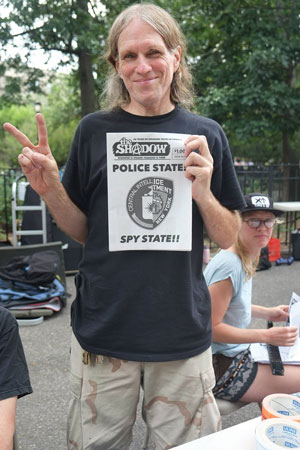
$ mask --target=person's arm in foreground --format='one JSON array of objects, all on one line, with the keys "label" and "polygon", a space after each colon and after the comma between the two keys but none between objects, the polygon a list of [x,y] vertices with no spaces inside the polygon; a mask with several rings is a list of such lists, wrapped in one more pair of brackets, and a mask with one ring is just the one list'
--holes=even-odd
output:
[{"label": "person's arm in foreground", "polygon": [[[212,319],[213,341],[227,343],[252,343],[256,342],[263,343],[269,343],[275,345],[292,346],[296,339],[298,331],[297,327],[288,327],[284,326],[278,327],[273,327],[269,329],[243,329],[226,324],[222,322],[230,303],[233,293],[233,286],[231,280],[228,278],[219,282],[211,284],[209,288],[212,306]],[[275,317],[283,317],[283,310],[279,307],[269,309],[273,311],[269,316],[259,316],[264,318],[268,317],[270,319],[275,320]],[[278,308],[281,309],[281,313],[279,314]]]},{"label": "person's arm in foreground", "polygon": [[[190,136],[185,142],[186,149],[185,154],[187,158],[185,164],[186,169],[185,176],[192,181],[192,196],[198,207],[200,212],[207,232],[210,238],[220,247],[225,249],[232,245],[236,238],[240,225],[240,219],[239,214],[235,211],[231,211],[220,204],[213,194],[210,188],[213,169],[213,159],[209,150],[205,136]],[[199,150],[197,153],[192,150]]]},{"label": "person's arm in foreground", "polygon": [[1,450],[13,450],[13,438],[15,430],[15,422],[16,412],[17,396],[1,400],[0,401],[0,446]]},{"label": "person's arm in foreground", "polygon": [[37,113],[36,118],[38,129],[39,140],[38,145],[34,146],[27,137],[11,124],[7,123],[4,124],[4,129],[10,133],[23,146],[22,153],[19,155],[18,160],[23,172],[31,186],[45,201],[50,212],[59,227],[68,235],[75,240],[81,243],[85,243],[87,238],[87,217],[70,199],[63,186],[60,180],[58,167],[49,147],[46,124],[42,115]]}]

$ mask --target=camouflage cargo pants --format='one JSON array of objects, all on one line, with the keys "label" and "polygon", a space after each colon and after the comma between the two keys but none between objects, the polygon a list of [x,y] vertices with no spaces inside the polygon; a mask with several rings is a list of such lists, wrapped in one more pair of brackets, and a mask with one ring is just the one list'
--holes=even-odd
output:
[{"label": "camouflage cargo pants", "polygon": [[141,385],[143,389],[142,415],[147,427],[147,449],[166,450],[219,430],[221,425],[220,416],[212,392],[215,381],[212,366],[210,349],[195,357],[180,361],[145,363],[119,360],[114,358],[97,356],[84,352],[73,334],[71,349],[71,399],[68,420],[68,450],[125,450],[129,448],[132,438],[132,428],[135,421]]}]

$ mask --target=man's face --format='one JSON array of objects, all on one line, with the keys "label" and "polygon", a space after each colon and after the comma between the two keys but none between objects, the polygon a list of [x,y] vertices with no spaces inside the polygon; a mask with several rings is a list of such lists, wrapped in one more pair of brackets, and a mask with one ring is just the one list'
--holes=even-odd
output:
[{"label": "man's face", "polygon": [[179,66],[181,50],[179,46],[173,53],[167,48],[165,43],[159,33],[154,30],[149,24],[137,18],[132,20],[120,35],[118,43],[118,58],[116,62],[116,68],[126,87],[130,96],[130,103],[124,109],[131,113],[139,115],[159,115],[171,111],[174,107],[170,100],[170,88],[174,73]]}]

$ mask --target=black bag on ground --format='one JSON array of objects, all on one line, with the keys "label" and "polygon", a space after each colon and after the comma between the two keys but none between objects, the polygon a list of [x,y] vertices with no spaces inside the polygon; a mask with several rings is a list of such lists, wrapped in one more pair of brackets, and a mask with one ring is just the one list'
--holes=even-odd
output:
[{"label": "black bag on ground", "polygon": [[295,230],[292,234],[291,232],[292,250],[292,256],[293,256],[295,260],[300,260],[300,232],[299,230]]},{"label": "black bag on ground", "polygon": [[60,267],[60,261],[56,252],[51,250],[44,251],[38,252],[28,256],[18,256],[11,259],[6,266],[0,266],[0,276],[2,279],[22,282],[33,284],[45,284],[50,283],[55,279]]},{"label": "black bag on ground", "polygon": [[266,247],[262,248],[260,253],[259,262],[257,267],[257,271],[269,269],[271,266],[272,268],[272,264],[269,259],[269,250],[267,245]]}]

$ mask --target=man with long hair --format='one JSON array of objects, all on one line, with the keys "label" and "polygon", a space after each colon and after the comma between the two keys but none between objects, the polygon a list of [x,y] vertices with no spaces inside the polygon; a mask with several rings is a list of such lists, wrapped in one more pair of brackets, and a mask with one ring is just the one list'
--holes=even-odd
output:
[{"label": "man with long hair", "polygon": [[[212,392],[214,381],[211,357],[210,297],[202,274],[203,228],[220,247],[226,248],[234,242],[240,223],[236,210],[245,204],[235,173],[228,143],[222,128],[214,121],[195,114],[189,110],[193,104],[192,80],[186,61],[186,43],[179,26],[170,14],[156,5],[142,3],[133,5],[122,11],[113,24],[109,33],[106,57],[112,67],[105,88],[106,101],[104,109],[84,117],[78,126],[61,184],[56,164],[48,145],[46,126],[42,115],[36,114],[40,142],[36,147],[18,130],[8,123],[3,126],[24,146],[18,160],[31,185],[43,198],[60,228],[74,239],[84,244],[83,256],[76,279],[77,293],[72,308],[71,386],[72,394],[68,425],[68,449],[126,450],[130,445],[141,386],[144,394],[142,411],[151,448],[162,449],[174,447],[219,429],[220,417]],[[181,142],[174,165],[159,156],[155,164],[150,163],[149,153],[143,159],[145,142],[154,135],[163,144],[170,138]],[[134,184],[128,195],[121,178],[116,179],[113,170],[139,170],[156,175],[147,177]],[[163,222],[171,207],[175,234],[147,234]],[[177,229],[190,236],[191,247],[177,249]],[[184,187],[187,195],[177,206],[188,206],[189,219],[172,205],[172,199],[178,199]],[[118,241],[114,232],[129,224],[138,228],[137,233],[122,233]],[[119,245],[130,240],[139,245],[128,250]],[[173,170],[178,170],[179,185],[173,190]],[[120,200],[129,206],[123,214],[115,202]],[[149,238],[147,247],[140,248],[140,233],[144,243]],[[169,248],[157,247],[159,240]],[[140,140],[132,147],[138,134]],[[115,158],[113,167],[109,160]]]}]

